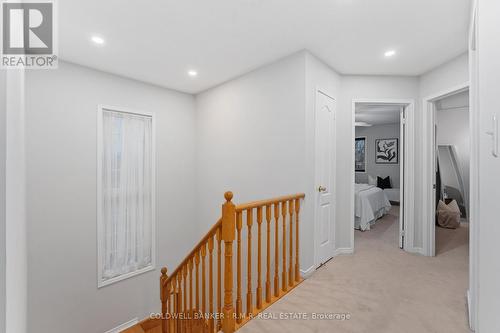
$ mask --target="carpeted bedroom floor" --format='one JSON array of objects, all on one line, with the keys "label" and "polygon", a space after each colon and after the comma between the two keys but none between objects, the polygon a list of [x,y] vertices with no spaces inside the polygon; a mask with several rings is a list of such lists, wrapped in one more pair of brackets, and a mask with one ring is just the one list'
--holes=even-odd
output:
[{"label": "carpeted bedroom floor", "polygon": [[[239,331],[243,333],[258,332],[334,332],[385,333],[468,332],[467,313],[465,296],[468,282],[468,225],[463,223],[455,230],[436,228],[436,240],[437,256],[433,258],[405,253],[398,248],[398,207],[393,207],[390,213],[379,220],[369,232],[355,231],[355,254],[336,257],[318,270],[288,295],[267,309],[265,313],[274,313],[275,318],[291,312],[304,312],[308,314],[308,320],[287,320],[255,318]],[[347,320],[330,319],[326,320],[315,320],[311,319],[313,313],[328,313],[347,314],[351,317]]]}]

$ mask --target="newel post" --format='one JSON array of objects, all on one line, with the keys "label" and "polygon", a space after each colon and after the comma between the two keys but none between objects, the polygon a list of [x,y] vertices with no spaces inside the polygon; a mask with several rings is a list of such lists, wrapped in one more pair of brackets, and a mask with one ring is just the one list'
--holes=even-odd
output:
[{"label": "newel post", "polygon": [[222,206],[222,233],[221,237],[224,242],[224,255],[225,259],[224,266],[224,302],[222,324],[222,331],[225,333],[231,333],[235,331],[235,322],[233,302],[233,293],[232,289],[233,285],[232,251],[233,247],[233,242],[235,238],[235,206],[231,201],[233,197],[233,193],[229,191],[224,194],[226,201]]},{"label": "newel post", "polygon": [[168,333],[168,326],[169,320],[168,322],[167,317],[168,307],[167,309],[168,300],[170,296],[170,286],[169,282],[167,285],[168,274],[167,276],[167,269],[168,268],[164,267],[161,269],[160,284],[160,296],[162,307],[162,333]]}]

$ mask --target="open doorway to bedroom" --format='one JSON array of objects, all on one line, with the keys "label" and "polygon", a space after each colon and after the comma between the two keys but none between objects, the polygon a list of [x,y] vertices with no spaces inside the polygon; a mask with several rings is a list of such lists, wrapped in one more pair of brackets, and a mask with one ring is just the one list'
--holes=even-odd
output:
[{"label": "open doorway to bedroom", "polygon": [[469,203],[470,183],[469,179],[470,169],[470,140],[469,107],[469,90],[468,85],[453,91],[432,99],[428,101],[432,132],[432,136],[430,153],[432,166],[431,176],[432,180],[432,204],[427,208],[430,212],[428,221],[431,233],[431,255],[442,255],[458,248],[467,251],[469,240],[469,222],[470,208]]},{"label": "open doorway to bedroom", "polygon": [[392,247],[406,248],[405,242],[407,224],[405,220],[405,187],[407,156],[405,147],[408,147],[407,121],[408,107],[412,103],[404,102],[376,102],[364,101],[353,103],[354,119],[354,167],[353,222],[354,243],[358,246],[358,241],[367,242],[376,240]]}]

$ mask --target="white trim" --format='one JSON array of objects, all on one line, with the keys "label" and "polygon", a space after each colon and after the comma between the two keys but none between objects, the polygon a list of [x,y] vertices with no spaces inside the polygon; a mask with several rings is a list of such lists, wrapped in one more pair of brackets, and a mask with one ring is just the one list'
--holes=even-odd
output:
[{"label": "white trim", "polygon": [[[433,185],[435,180],[434,169],[434,153],[434,118],[435,110],[434,102],[439,99],[459,93],[468,90],[470,85],[468,82],[460,84],[425,97],[422,101],[423,109],[423,131],[422,135],[423,145],[423,154],[422,158],[423,164],[423,176],[422,183],[424,184],[422,192],[422,220],[424,221],[423,232],[423,253],[427,256],[435,256],[435,216],[434,191]],[[473,159],[471,155],[471,164]],[[472,205],[469,202],[469,207]]]},{"label": "white trim", "polygon": [[410,253],[419,254],[423,256],[425,255],[425,253],[423,249],[424,248],[418,247],[411,247],[413,248],[409,248],[405,249],[405,251]]},{"label": "white trim", "polygon": [[342,255],[350,255],[354,253],[354,249],[352,248],[337,248],[335,251],[335,256]]},{"label": "white trim", "polygon": [[480,208],[479,199],[479,172],[480,126],[478,83],[479,69],[477,48],[478,28],[477,30],[478,18],[478,1],[474,0],[471,18],[469,56],[469,70],[470,76],[469,105],[470,139],[469,202],[469,278],[468,301],[469,325],[472,331],[478,330],[479,324],[478,315],[479,311],[478,296],[479,280],[478,276],[480,268],[479,265],[479,231],[480,227],[479,218],[479,212]]},{"label": "white trim", "polygon": [[[316,114],[317,94],[318,92],[334,100],[335,104],[335,108],[333,111],[333,118],[334,122],[333,127],[334,131],[336,130],[336,115],[338,106],[337,103],[338,99],[331,93],[316,84],[314,91],[314,95],[313,123],[314,128],[312,145],[313,157],[313,166],[314,174],[311,193],[312,193],[313,203],[314,238],[313,244],[314,248],[313,253],[314,269],[320,266],[318,251],[317,246],[318,242],[317,237],[317,229],[318,225],[317,220],[317,191],[316,187],[317,183],[316,149]],[[334,212],[333,217],[333,249],[335,249],[336,242],[335,237],[337,204],[336,197],[336,186],[333,186],[332,195],[332,199]],[[337,133],[334,132],[333,137],[334,142],[332,144],[334,151],[332,157],[333,162],[332,165],[332,183],[336,185],[336,151]],[[335,255],[333,252],[332,257]]]},{"label": "white trim", "polygon": [[473,312],[471,308],[471,297],[470,290],[469,288],[466,292],[467,314],[469,326],[472,329],[470,330],[475,330],[473,329],[472,318],[473,317],[472,314]]},{"label": "white trim", "polygon": [[315,270],[315,266],[313,265],[311,266],[305,270],[300,269],[300,273],[302,278],[306,279],[310,277],[313,274]]},{"label": "white trim", "polygon": [[139,322],[138,318],[135,318],[127,322],[121,324],[103,333],[119,333],[126,329],[138,324]]},{"label": "white trim", "polygon": [[[156,118],[154,112],[139,111],[123,107],[105,105],[99,104],[97,110],[97,153],[96,157],[97,163],[96,177],[97,193],[97,214],[96,219],[97,241],[97,287],[100,288],[114,283],[123,280],[154,270],[156,268],[157,248],[157,243],[156,194]],[[152,256],[151,265],[136,271],[131,272],[103,281],[102,274],[102,257],[101,253],[102,237],[102,233],[101,229],[102,223],[102,184],[100,180],[102,177],[102,153],[103,149],[102,145],[103,137],[102,138],[103,122],[103,110],[107,110],[125,113],[151,117],[152,124],[152,203]]]},{"label": "white trim", "polygon": [[415,172],[414,168],[415,160],[415,100],[411,99],[360,99],[352,99],[351,110],[351,126],[352,130],[351,137],[351,186],[350,209],[351,214],[350,219],[350,229],[351,227],[350,238],[351,246],[354,250],[354,214],[355,204],[354,202],[355,166],[354,162],[355,158],[354,148],[355,132],[355,107],[356,103],[393,104],[398,104],[405,105],[406,111],[406,135],[404,145],[405,162],[404,166],[406,169],[403,180],[404,184],[404,219],[405,227],[404,250],[408,252],[412,252],[414,240],[414,222],[415,218],[414,209],[414,199],[415,193],[414,178]]}]

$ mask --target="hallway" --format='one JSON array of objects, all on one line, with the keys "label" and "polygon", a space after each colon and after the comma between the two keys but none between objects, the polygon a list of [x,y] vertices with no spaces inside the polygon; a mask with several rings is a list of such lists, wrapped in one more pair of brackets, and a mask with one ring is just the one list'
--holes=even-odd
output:
[{"label": "hallway", "polygon": [[[279,319],[280,313],[305,312],[309,314],[309,320],[287,320],[256,318],[241,329],[241,333],[258,332],[336,332],[383,333],[468,332],[467,313],[465,295],[468,283],[468,225],[463,223],[459,229],[453,230],[437,228],[437,239],[440,245],[438,255],[433,258],[405,253],[397,247],[398,228],[397,207],[393,207],[390,213],[381,219],[367,232],[356,231],[355,238],[356,249],[354,255],[338,256],[317,271],[287,296],[266,310],[266,316],[273,312]],[[311,320],[311,313],[333,313],[351,315],[349,320]]]}]

